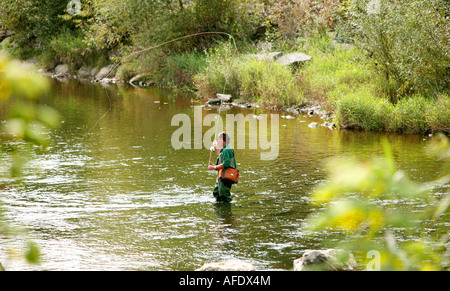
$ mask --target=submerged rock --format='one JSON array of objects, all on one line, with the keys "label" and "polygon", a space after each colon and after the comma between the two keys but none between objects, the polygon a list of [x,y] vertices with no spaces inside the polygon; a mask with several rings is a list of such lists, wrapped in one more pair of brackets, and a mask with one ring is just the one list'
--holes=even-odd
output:
[{"label": "submerged rock", "polygon": [[255,267],[251,264],[240,260],[225,260],[227,261],[222,261],[216,262],[206,263],[201,267],[195,270],[198,271],[254,271]]},{"label": "submerged rock", "polygon": [[308,127],[311,128],[316,128],[320,126],[321,125],[315,122],[313,122],[309,124]]}]

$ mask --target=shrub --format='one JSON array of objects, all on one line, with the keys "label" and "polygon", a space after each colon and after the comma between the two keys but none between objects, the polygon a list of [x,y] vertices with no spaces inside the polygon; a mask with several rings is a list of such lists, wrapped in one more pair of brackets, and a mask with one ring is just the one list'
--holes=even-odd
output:
[{"label": "shrub", "polygon": [[75,33],[69,30],[64,30],[64,31],[50,40],[45,51],[42,55],[42,60],[44,64],[59,63],[64,63],[70,66],[75,69],[79,68],[80,66],[85,65],[89,62],[93,52],[84,41],[82,33]]},{"label": "shrub", "polygon": [[295,1],[284,0],[280,1],[272,1],[275,2],[267,7],[268,13],[268,20],[277,25],[278,29],[277,34],[284,38],[293,38],[306,35],[311,36],[318,34],[322,34],[334,29],[335,25],[340,21],[342,17],[340,9],[340,0],[327,0],[305,1]]},{"label": "shrub", "polygon": [[16,43],[19,49],[15,50],[16,57],[24,58],[28,58],[45,49],[45,44],[47,40],[55,35],[59,34],[62,30],[72,25],[58,15],[64,14],[68,2],[57,0],[40,0],[26,1],[2,0],[0,8],[0,22],[4,29],[13,31],[12,42]]},{"label": "shrub", "polygon": [[394,80],[389,85],[395,85],[397,93],[390,97],[394,103],[400,98],[413,92],[426,93],[433,93],[449,89],[450,83],[450,27],[448,23],[448,14],[442,0],[413,0],[409,1],[395,0],[385,0],[380,2],[380,6],[375,9],[369,5],[370,0],[353,0],[349,6],[349,14],[352,20],[352,32],[357,39],[357,44],[367,52],[370,58],[388,82]]},{"label": "shrub", "polygon": [[172,87],[190,89],[194,88],[193,80],[195,75],[205,68],[206,64],[206,58],[203,53],[195,52],[186,52],[181,54],[177,54],[165,57],[159,69],[156,70],[154,74],[155,81],[159,84]]}]

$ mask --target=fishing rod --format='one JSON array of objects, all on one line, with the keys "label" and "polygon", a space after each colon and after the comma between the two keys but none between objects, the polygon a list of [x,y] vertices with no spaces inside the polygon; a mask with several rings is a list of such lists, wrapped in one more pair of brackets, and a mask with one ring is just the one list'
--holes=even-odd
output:
[{"label": "fishing rod", "polygon": [[228,35],[233,41],[233,44],[235,49],[234,53],[238,52],[237,51],[237,47],[235,39],[231,34],[224,32],[198,32],[200,33],[196,33],[187,35],[180,37],[161,43],[148,48],[143,49],[138,51],[136,51],[127,56],[118,62],[105,76],[109,76],[109,74],[113,72],[120,64],[129,58],[140,53],[148,51],[165,45],[174,42],[184,39],[196,36],[210,34]]},{"label": "fishing rod", "polygon": [[[176,38],[144,49],[134,52],[124,58],[111,68],[111,70],[104,77],[108,77],[121,63],[135,55],[161,47],[170,43],[178,41],[184,39],[201,35],[213,34],[220,35],[225,35],[231,38],[233,42],[234,49],[233,58],[237,52],[237,47],[235,39],[231,34],[224,32],[198,32],[200,33],[195,33]],[[216,139],[219,120],[220,115],[223,101],[220,97],[220,103],[216,123],[215,134],[214,136]],[[226,75],[222,94],[225,94],[226,87],[228,80],[230,71],[231,61],[228,65],[227,71]],[[212,152],[210,149],[210,156],[208,165],[211,165]],[[110,111],[111,107],[110,108],[100,119],[104,118],[109,111]],[[98,120],[97,123],[98,125]]]},{"label": "fishing rod", "polygon": [[[217,136],[217,131],[219,122],[220,114],[223,102],[222,98],[219,98],[220,102],[217,118],[216,116],[216,124],[214,138],[215,140]],[[225,94],[226,86],[227,84],[230,71],[231,63],[231,58],[230,61],[228,65],[227,72],[225,78],[225,80],[222,94]],[[210,156],[209,160],[208,165],[211,165],[212,152],[214,151],[212,149],[213,145],[210,149]],[[237,51],[236,42],[235,44],[234,38],[232,38],[234,42],[235,49],[233,53],[233,57],[234,57]]]}]

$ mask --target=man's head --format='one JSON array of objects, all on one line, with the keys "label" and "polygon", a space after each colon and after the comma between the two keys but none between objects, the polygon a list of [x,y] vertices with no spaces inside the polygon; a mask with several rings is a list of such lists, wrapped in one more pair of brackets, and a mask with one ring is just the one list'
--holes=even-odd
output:
[{"label": "man's head", "polygon": [[225,131],[220,133],[219,132],[217,139],[220,146],[223,147],[228,144],[229,144],[230,140],[230,138],[227,132]]}]

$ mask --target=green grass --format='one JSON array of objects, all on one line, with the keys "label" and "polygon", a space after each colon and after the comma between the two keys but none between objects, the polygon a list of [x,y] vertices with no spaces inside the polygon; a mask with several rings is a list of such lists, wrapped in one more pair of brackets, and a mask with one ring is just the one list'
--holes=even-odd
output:
[{"label": "green grass", "polygon": [[225,93],[229,93],[238,99],[243,99],[249,102],[256,102],[261,104],[279,106],[288,106],[304,103],[304,98],[302,90],[297,78],[288,67],[283,66],[272,60],[260,60],[245,54],[235,55],[229,45],[224,44],[212,50],[207,53],[207,65],[202,72],[195,76],[195,80],[199,91],[199,95],[212,97],[216,93],[223,93],[225,84]]},{"label": "green grass", "polygon": [[303,72],[303,87],[308,86],[305,97],[307,101],[321,101],[322,106],[335,113],[335,123],[342,128],[359,128],[364,130],[424,133],[439,131],[450,132],[450,99],[448,95],[444,94],[425,96],[418,94],[411,95],[401,98],[394,105],[392,96],[403,92],[390,81],[385,80],[369,62],[363,53],[355,47],[349,49],[338,47],[333,48],[329,45],[331,41],[330,37],[308,41],[304,46],[308,54],[313,55],[313,60],[305,68]]}]

